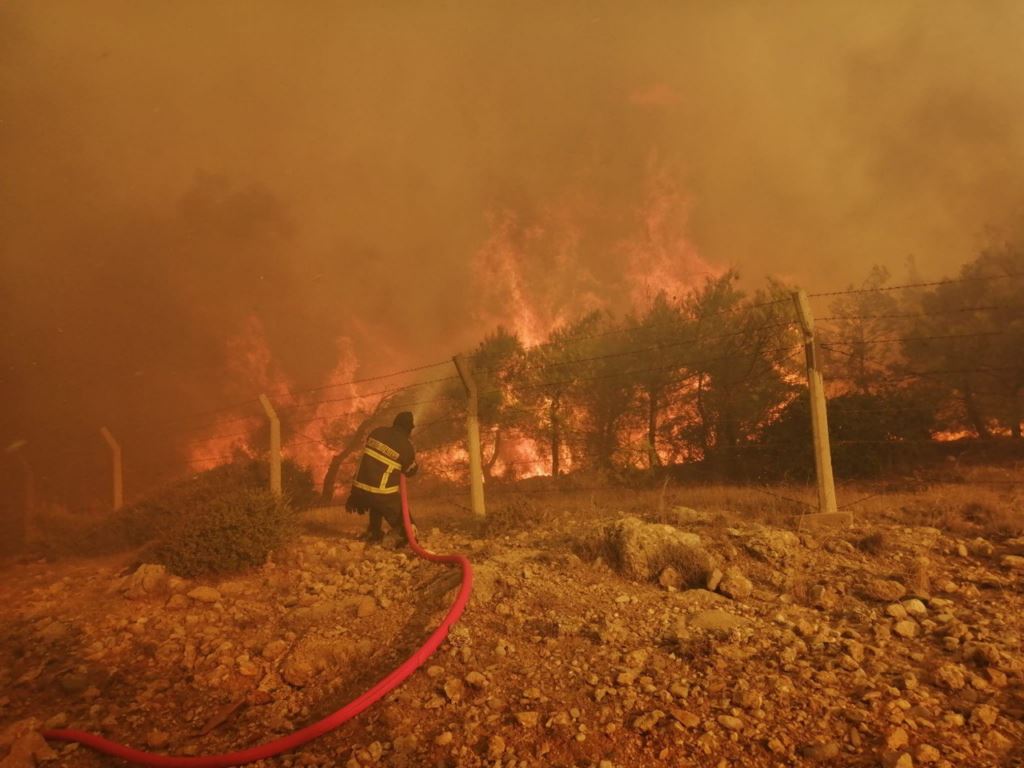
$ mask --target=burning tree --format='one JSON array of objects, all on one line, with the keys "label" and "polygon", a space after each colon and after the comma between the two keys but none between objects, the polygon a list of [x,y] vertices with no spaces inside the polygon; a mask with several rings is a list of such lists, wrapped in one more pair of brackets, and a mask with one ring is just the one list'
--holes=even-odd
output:
[{"label": "burning tree", "polygon": [[689,352],[687,339],[693,339],[695,325],[685,316],[682,305],[669,299],[665,292],[660,292],[654,299],[647,311],[634,321],[627,320],[633,327],[628,337],[634,351],[632,358],[634,380],[644,408],[644,428],[646,436],[643,447],[648,466],[652,469],[662,463],[657,446],[665,439],[662,428],[662,416],[685,385],[683,372]]},{"label": "burning tree", "polygon": [[600,312],[593,312],[576,321],[553,331],[545,342],[527,350],[524,363],[514,389],[518,402],[535,412],[535,416],[525,423],[526,430],[539,441],[547,442],[550,455],[552,477],[558,477],[562,470],[563,459],[568,458],[569,437],[578,424],[579,413],[573,409],[588,372],[587,363],[593,361],[595,334],[600,332],[606,316]]},{"label": "burning tree", "polygon": [[489,479],[501,454],[503,443],[509,432],[526,423],[524,415],[515,405],[512,391],[513,383],[523,365],[525,351],[519,336],[499,325],[494,332],[486,336],[473,353],[473,372],[479,392],[478,412],[482,437],[490,435],[491,439],[490,455],[483,461],[483,471]]},{"label": "burning tree", "polygon": [[613,469],[622,450],[622,434],[624,425],[635,399],[635,382],[630,361],[631,351],[631,340],[607,313],[593,313],[579,322],[580,332],[587,334],[570,342],[576,347],[579,362],[574,367],[576,382],[572,392],[572,402],[575,430],[569,437],[574,449],[574,459],[585,457],[584,461],[591,466],[606,471]]},{"label": "burning tree", "polygon": [[928,379],[943,400],[960,404],[964,423],[982,438],[992,437],[994,429],[1003,429],[1019,440],[1024,409],[1021,400],[1024,381],[1024,286],[1019,280],[998,278],[1024,274],[1024,249],[1005,247],[984,252],[961,269],[960,281],[938,286],[921,297],[921,315],[911,325],[902,349],[910,367],[933,372]]},{"label": "burning tree", "polygon": [[684,427],[679,437],[696,443],[704,457],[731,474],[734,470],[736,449],[757,434],[778,407],[793,396],[796,386],[787,379],[786,373],[796,340],[788,289],[774,283],[766,290],[759,290],[748,299],[735,285],[738,275],[732,270],[719,278],[707,280],[702,288],[692,293],[683,303],[697,333],[685,365],[694,382],[696,422]]},{"label": "burning tree", "polygon": [[825,331],[818,333],[828,372],[828,381],[834,391],[870,396],[892,388],[891,378],[904,361],[899,345],[885,341],[900,336],[907,326],[905,315],[911,309],[904,296],[882,290],[889,279],[889,272],[883,267],[875,266],[857,291],[840,296],[830,304],[831,319]]}]

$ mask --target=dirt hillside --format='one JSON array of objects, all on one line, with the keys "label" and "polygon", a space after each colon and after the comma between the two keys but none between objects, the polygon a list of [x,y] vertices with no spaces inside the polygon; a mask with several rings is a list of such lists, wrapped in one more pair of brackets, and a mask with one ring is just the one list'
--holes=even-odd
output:
[{"label": "dirt hillside", "polygon": [[[420,514],[423,544],[435,552],[465,552],[474,564],[477,585],[469,609],[441,649],[401,687],[350,723],[291,754],[259,763],[266,766],[584,766],[626,768],[633,766],[1010,766],[1024,761],[1024,538],[907,524],[897,517],[855,518],[852,526],[809,527],[798,519],[770,521],[720,509],[614,501],[589,498],[565,510],[542,499],[521,519],[506,514],[481,527],[441,506]],[[0,579],[0,766],[43,764],[87,768],[116,764],[84,748],[52,742],[50,753],[31,733],[39,725],[84,728],[154,752],[195,755],[235,750],[277,737],[325,716],[370,686],[406,657],[439,622],[454,595],[459,573],[388,546],[365,546],[358,538],[361,519],[321,510],[297,542],[264,566],[223,581],[188,581],[124,558],[7,564]]]}]

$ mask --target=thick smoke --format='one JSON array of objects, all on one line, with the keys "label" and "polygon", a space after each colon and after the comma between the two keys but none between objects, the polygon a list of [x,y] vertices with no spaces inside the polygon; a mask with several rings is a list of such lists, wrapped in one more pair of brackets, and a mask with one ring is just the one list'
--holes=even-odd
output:
[{"label": "thick smoke", "polygon": [[253,394],[226,359],[233,342],[257,322],[278,369],[296,386],[316,386],[335,368],[339,346],[353,349],[364,374],[445,358],[476,341],[495,322],[512,319],[511,298],[527,304],[539,328],[593,305],[627,309],[646,271],[673,287],[733,265],[753,284],[773,273],[815,288],[857,281],[877,262],[900,274],[909,255],[925,278],[949,273],[986,243],[1018,228],[1024,199],[1024,60],[1024,5],[1018,2],[763,3],[411,4],[341,3],[33,3],[21,0],[0,5],[0,285],[3,410],[0,433],[6,444],[21,438],[50,491],[75,499],[103,490],[105,455],[95,429],[105,423],[122,436],[137,473],[174,461],[178,437],[157,429],[187,414]]}]

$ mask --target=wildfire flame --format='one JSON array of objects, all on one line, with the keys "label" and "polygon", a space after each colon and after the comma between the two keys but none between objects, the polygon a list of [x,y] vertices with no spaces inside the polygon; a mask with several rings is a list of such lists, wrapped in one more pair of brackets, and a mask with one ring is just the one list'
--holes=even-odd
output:
[{"label": "wildfire flame", "polygon": [[[636,211],[637,235],[610,247],[620,264],[627,290],[614,299],[601,298],[587,256],[581,252],[581,231],[585,213],[592,215],[595,207],[580,200],[544,207],[531,219],[504,209],[489,216],[491,233],[474,257],[474,281],[480,301],[476,319],[483,331],[501,324],[515,332],[527,347],[545,342],[553,330],[594,309],[607,309],[626,297],[634,308],[645,306],[661,291],[679,298],[706,276],[722,273],[705,262],[686,234],[687,200],[654,158],[648,167],[648,189],[644,206]],[[317,471],[323,470],[338,449],[339,435],[353,434],[366,414],[373,411],[380,396],[364,394],[352,383],[361,367],[350,338],[337,340],[338,362],[325,383],[314,392],[299,392],[275,364],[259,320],[252,316],[227,344],[228,362],[225,370],[235,390],[251,398],[253,392],[265,392],[281,413],[284,430],[282,454]],[[252,440],[265,429],[266,418],[257,407],[246,415],[225,417],[211,426],[190,449],[189,461],[196,469],[207,469],[238,456],[265,456],[266,448]],[[492,476],[512,479],[551,474],[550,448],[534,438],[520,434],[505,437],[490,469]],[[467,459],[464,447],[436,450],[426,459],[443,476],[458,478]],[[638,428],[626,436],[628,450],[640,465],[650,460],[646,432]],[[571,446],[563,444],[558,463],[565,472],[576,468]],[[662,463],[675,459],[675,448],[658,444],[654,448]],[[668,419],[681,415],[670,411]]]}]

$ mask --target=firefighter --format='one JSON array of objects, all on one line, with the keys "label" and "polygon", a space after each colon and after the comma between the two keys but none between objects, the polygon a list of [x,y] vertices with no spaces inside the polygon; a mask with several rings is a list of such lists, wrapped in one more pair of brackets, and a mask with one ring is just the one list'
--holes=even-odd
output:
[{"label": "firefighter", "polygon": [[403,524],[398,472],[410,477],[416,474],[418,468],[415,458],[415,451],[410,438],[414,426],[413,413],[405,411],[396,415],[392,427],[379,427],[370,432],[346,505],[348,511],[363,514],[369,510],[369,524],[364,539],[369,542],[378,543],[383,539],[382,520],[386,519],[391,530],[402,531],[402,541],[408,543]]}]

